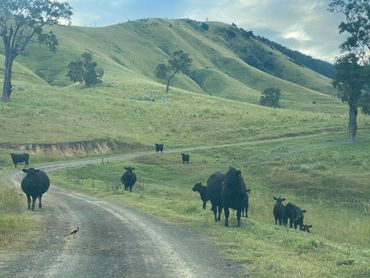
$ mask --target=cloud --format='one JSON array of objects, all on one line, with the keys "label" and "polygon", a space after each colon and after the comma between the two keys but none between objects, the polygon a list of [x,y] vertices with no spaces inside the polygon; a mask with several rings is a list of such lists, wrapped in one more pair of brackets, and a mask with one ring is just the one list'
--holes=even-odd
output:
[{"label": "cloud", "polygon": [[290,27],[286,30],[283,32],[282,37],[285,39],[291,39],[289,38],[295,39],[299,41],[310,41],[312,38],[304,31],[302,27],[298,25],[293,25],[295,26]]},{"label": "cloud", "polygon": [[340,15],[328,12],[327,8],[331,0],[254,0],[135,0],[97,0],[93,1],[89,0],[69,0],[74,9],[73,24],[87,26],[104,26],[141,18],[153,17],[182,18],[186,17],[203,21],[207,19],[214,21],[221,21],[229,24],[233,22],[247,30],[253,30],[255,34],[260,35],[289,47],[319,58],[327,60],[332,62],[339,51],[338,45],[345,39],[338,34],[338,26],[341,20]]}]

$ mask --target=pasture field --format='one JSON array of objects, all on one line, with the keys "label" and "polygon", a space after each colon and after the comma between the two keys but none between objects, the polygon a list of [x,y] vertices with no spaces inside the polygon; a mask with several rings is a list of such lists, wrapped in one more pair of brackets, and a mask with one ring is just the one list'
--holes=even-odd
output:
[{"label": "pasture field", "polygon": [[[367,132],[357,144],[350,144],[342,140],[344,134],[326,135],[302,139],[297,138],[289,141],[190,152],[190,165],[182,165],[180,154],[152,154],[139,157],[131,161],[88,166],[78,169],[65,170],[51,175],[52,181],[67,188],[101,196],[109,200],[139,209],[157,216],[163,217],[207,234],[221,247],[226,257],[234,259],[242,264],[255,277],[332,277],[369,277],[370,267],[368,259],[370,255],[370,199],[370,188],[367,182],[370,177],[370,154],[363,151],[370,148],[370,136]],[[227,229],[220,223],[215,223],[208,203],[206,212],[202,208],[198,193],[190,191],[195,182],[205,182],[209,175],[216,170],[226,171],[229,165],[233,165],[241,169],[245,180],[251,189],[249,219],[242,219],[242,228],[236,228],[235,214],[232,218],[231,227]],[[304,222],[313,225],[311,234],[275,225],[272,214],[273,196],[281,196],[307,210]],[[119,181],[124,166],[134,166],[139,179],[132,192],[124,192]],[[348,260],[354,260],[353,265],[344,265]]]},{"label": "pasture field", "polygon": [[[346,126],[346,115],[323,110],[323,113],[317,113],[314,104],[309,104],[312,109],[311,113],[287,109],[271,109],[256,105],[227,100],[198,94],[178,89],[172,89],[168,96],[168,103],[162,103],[159,97],[163,95],[163,86],[146,80],[130,79],[124,83],[105,85],[91,89],[84,89],[79,86],[60,88],[30,84],[25,85],[24,90],[14,93],[11,103],[0,103],[0,113],[3,117],[0,123],[0,142],[13,144],[38,143],[38,144],[96,140],[101,139],[113,139],[133,145],[151,146],[156,142],[162,142],[171,147],[180,146],[200,145],[206,143],[233,142],[280,137],[291,134],[312,133],[341,129]],[[139,100],[153,92],[156,102]],[[359,116],[359,126],[363,127],[370,123],[365,117]],[[345,104],[332,104],[333,109],[345,109]]]}]

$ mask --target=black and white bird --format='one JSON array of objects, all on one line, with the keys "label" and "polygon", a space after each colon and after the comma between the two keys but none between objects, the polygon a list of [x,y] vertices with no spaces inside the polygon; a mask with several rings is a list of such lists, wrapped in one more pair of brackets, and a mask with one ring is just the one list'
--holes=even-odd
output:
[{"label": "black and white bird", "polygon": [[64,235],[66,236],[73,235],[75,236],[79,231],[80,229],[78,226],[77,228],[68,234]]}]

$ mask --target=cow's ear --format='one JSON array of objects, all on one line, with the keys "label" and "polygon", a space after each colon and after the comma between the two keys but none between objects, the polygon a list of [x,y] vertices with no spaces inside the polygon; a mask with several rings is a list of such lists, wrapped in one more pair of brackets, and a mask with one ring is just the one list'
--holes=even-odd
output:
[{"label": "cow's ear", "polygon": [[309,225],[308,228],[312,228],[312,225]]},{"label": "cow's ear", "polygon": [[250,192],[251,190],[252,189],[247,189],[247,192]]},{"label": "cow's ear", "polygon": [[21,170],[26,173],[27,173],[28,170],[26,169]]},{"label": "cow's ear", "polygon": [[282,201],[285,201],[287,199],[283,198]]},{"label": "cow's ear", "polygon": [[134,166],[133,168],[132,166],[132,171],[135,170]]},{"label": "cow's ear", "polygon": [[127,166],[126,168],[125,166],[124,169],[128,170]]},{"label": "cow's ear", "polygon": [[275,200],[277,200],[277,198],[275,197],[272,198]]},{"label": "cow's ear", "polygon": [[306,211],[307,210],[302,210],[302,213],[305,213]]}]

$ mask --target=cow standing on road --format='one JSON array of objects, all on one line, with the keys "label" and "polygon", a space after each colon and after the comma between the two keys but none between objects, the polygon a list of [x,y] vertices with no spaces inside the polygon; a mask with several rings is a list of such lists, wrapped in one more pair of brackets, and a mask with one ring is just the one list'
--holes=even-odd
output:
[{"label": "cow standing on road", "polygon": [[28,153],[24,153],[20,154],[10,153],[11,158],[16,168],[18,166],[16,165],[23,162],[25,163],[25,167],[28,167],[29,165],[29,155]]}]

